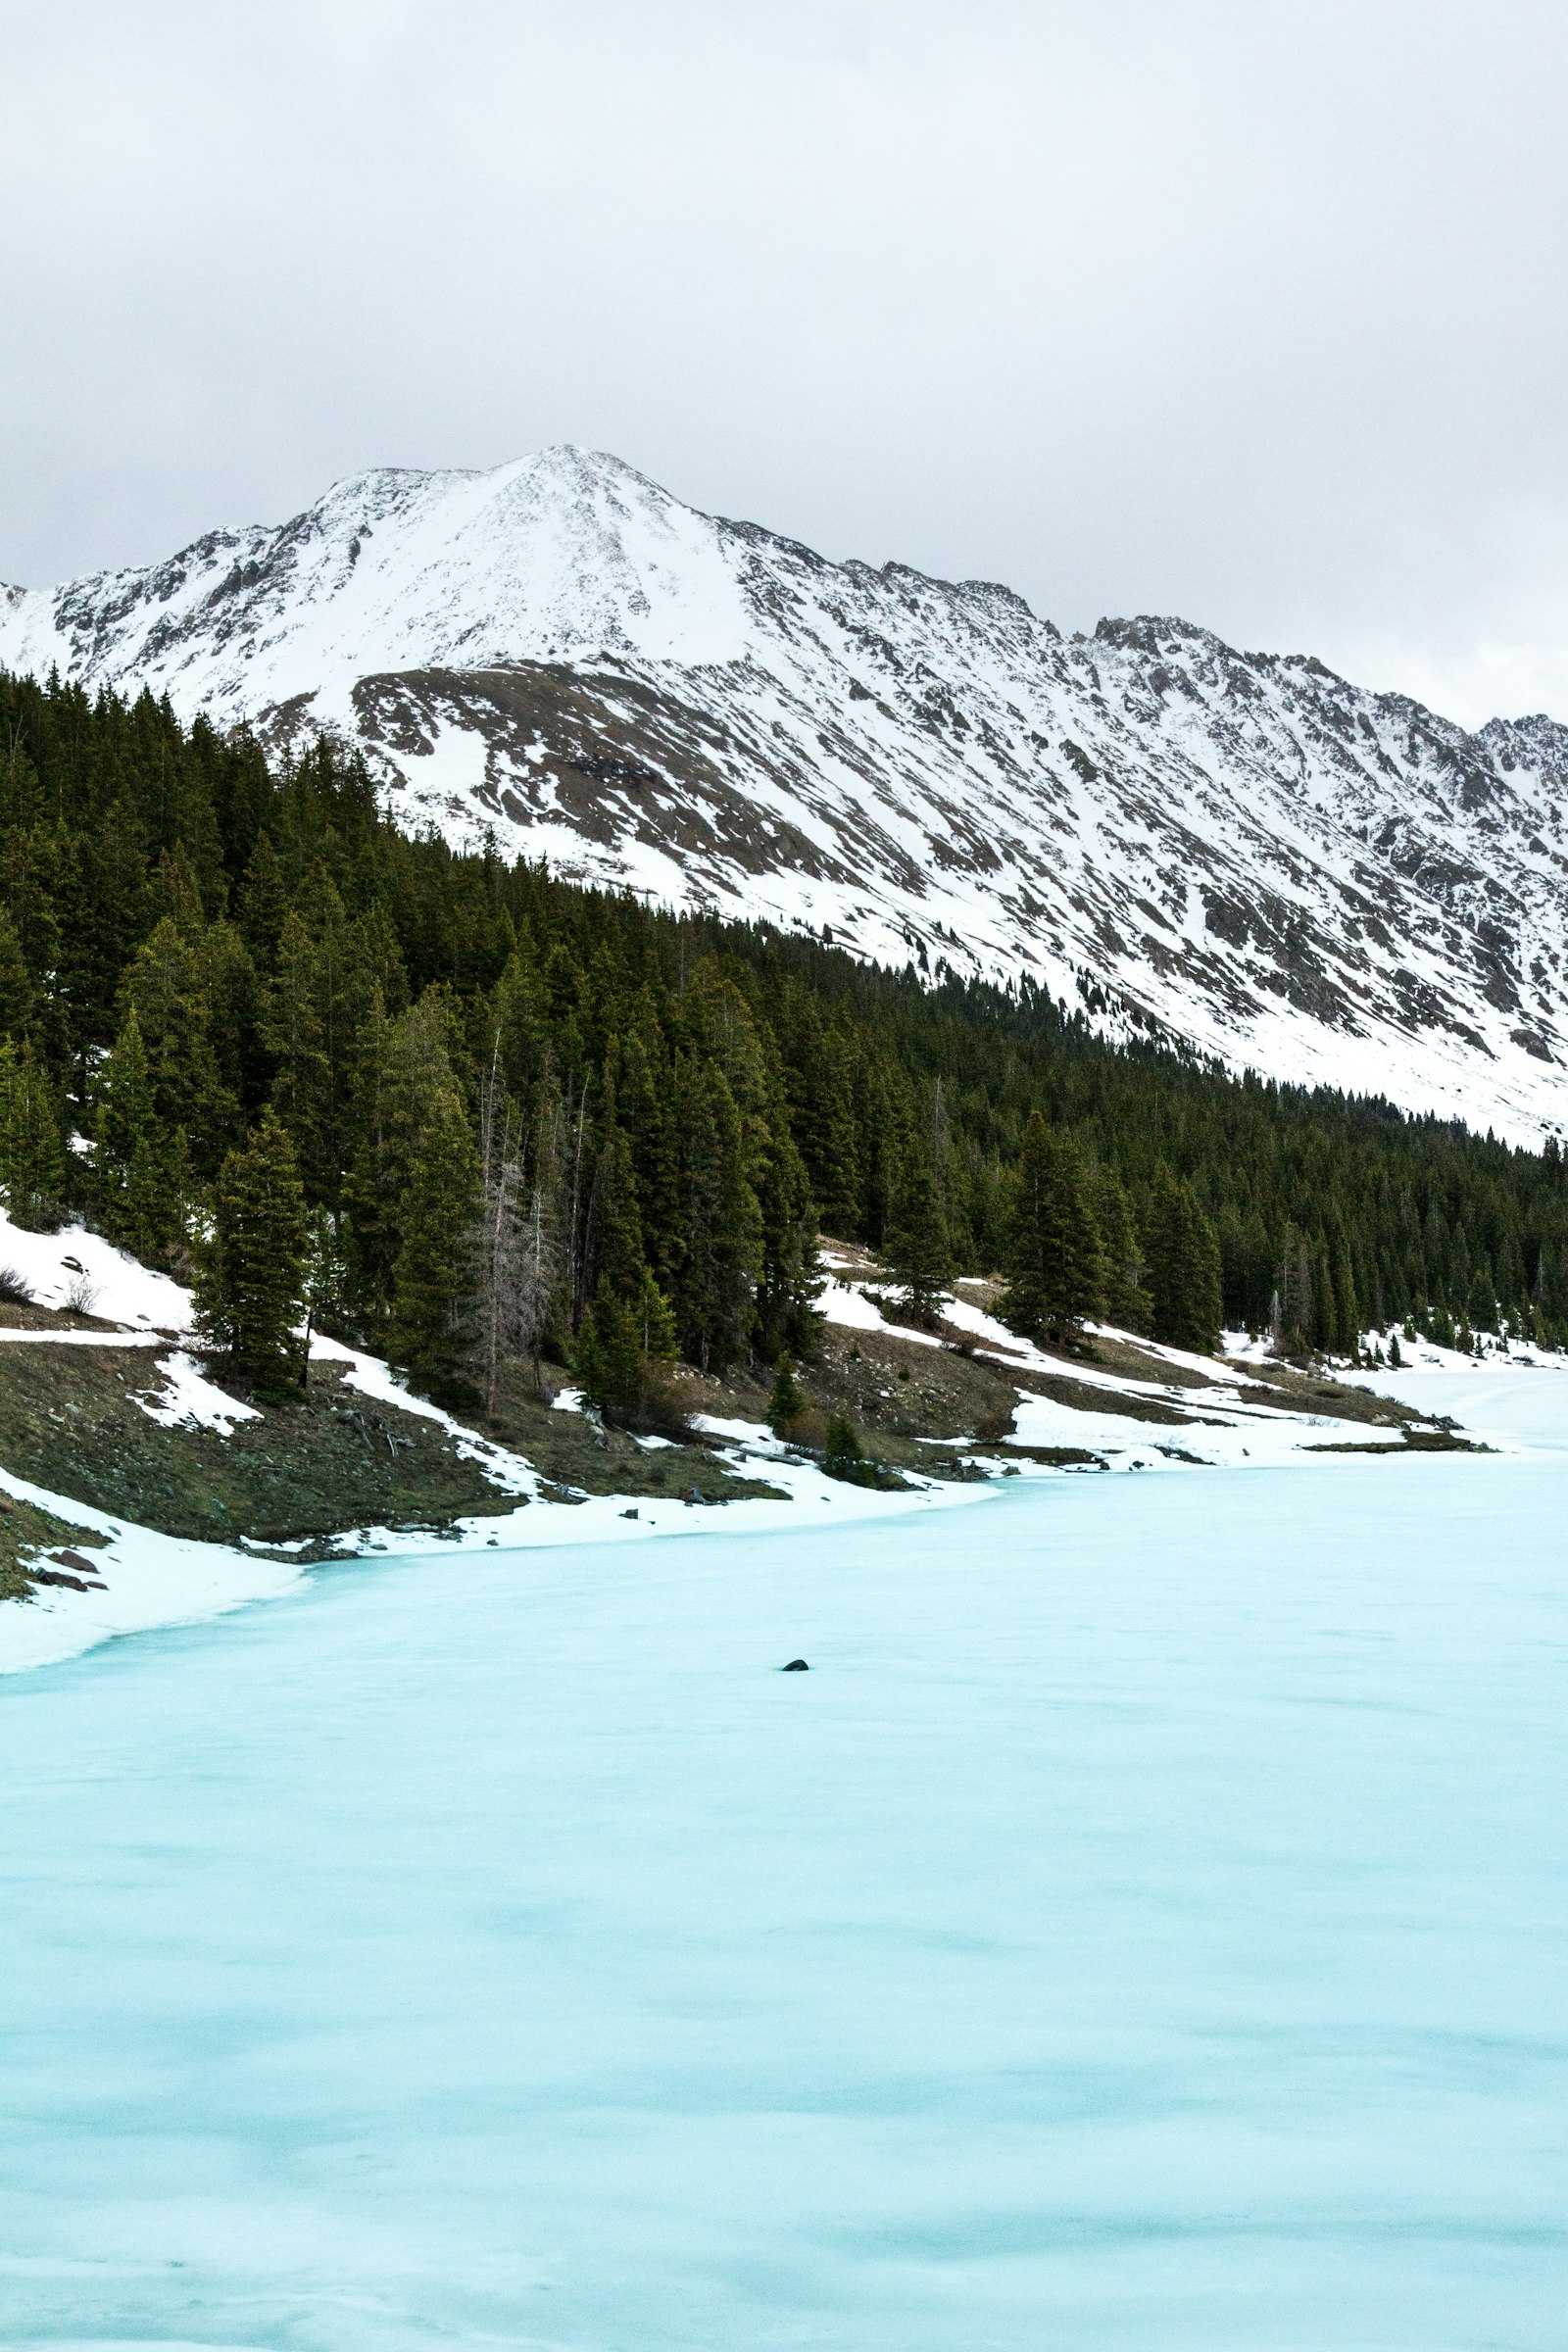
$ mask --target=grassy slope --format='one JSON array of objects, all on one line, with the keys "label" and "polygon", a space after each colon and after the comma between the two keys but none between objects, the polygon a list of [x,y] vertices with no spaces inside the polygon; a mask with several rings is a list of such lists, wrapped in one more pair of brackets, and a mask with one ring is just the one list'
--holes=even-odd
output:
[{"label": "grassy slope", "polygon": [[[338,1367],[316,1363],[307,1396],[237,1425],[231,1434],[159,1424],[136,1399],[160,1389],[156,1348],[50,1347],[47,1342],[0,1345],[0,1463],[29,1482],[172,1536],[305,1545],[308,1558],[330,1551],[339,1533],[372,1525],[444,1529],[463,1516],[503,1514],[520,1504],[489,1480],[440,1424],[346,1390]],[[1010,1430],[1019,1388],[1082,1409],[1168,1427],[1202,1419],[1203,1373],[1149,1355],[1133,1342],[1092,1340],[1056,1372],[999,1365],[977,1354],[967,1334],[945,1326],[943,1347],[922,1346],[888,1331],[826,1326],[806,1381],[812,1410],[791,1435],[819,1447],[828,1412],[849,1413],[882,1462],[949,1479],[979,1475],[961,1456],[964,1444],[995,1448]],[[654,1448],[549,1401],[567,1375],[546,1365],[542,1384],[521,1364],[509,1367],[494,1416],[476,1416],[475,1427],[532,1463],[554,1498],[618,1494],[712,1502],[776,1492],[761,1478],[739,1477],[697,1433]],[[1261,1378],[1252,1367],[1229,1367],[1221,1376],[1250,1375],[1242,1395],[1251,1404],[1325,1414],[1384,1431],[1396,1450],[1414,1414],[1397,1403],[1308,1371],[1271,1365]],[[671,1373],[671,1401],[681,1415],[762,1422],[768,1388],[746,1371],[718,1381],[682,1367]],[[26,1561],[43,1545],[93,1542],[80,1531],[19,1503],[0,1517],[0,1598],[26,1590]],[[1081,1377],[1088,1362],[1122,1378],[1185,1390],[1185,1405],[1098,1388]],[[0,1320],[43,1332],[86,1328],[89,1319],[29,1306],[3,1306]],[[1015,1450],[1063,1463],[1097,1458],[1071,1446]]]}]

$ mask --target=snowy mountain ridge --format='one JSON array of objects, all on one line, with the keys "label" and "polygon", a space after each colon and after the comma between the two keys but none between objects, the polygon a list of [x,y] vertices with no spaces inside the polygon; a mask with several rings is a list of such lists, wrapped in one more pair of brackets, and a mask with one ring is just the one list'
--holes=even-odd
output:
[{"label": "snowy mountain ridge", "polygon": [[561,447],[483,472],[377,469],[342,482],[287,524],[210,533],[159,566],[93,575],[52,591],[0,590],[0,666],[168,695],[180,714],[250,725],[279,749],[321,729],[361,746],[400,822],[547,857],[564,875],[810,930],[880,960],[1035,980],[1122,1027],[1155,1023],[1238,1068],[1377,1094],[1530,1140],[1562,1124],[1568,1042],[1568,729],[1542,716],[1465,731],[1406,699],[1354,688],[1306,657],[1242,653],[1181,619],[1103,620],[1092,637],[1065,638],[1006,587],[826,559],[757,526],[697,514],[614,458]]}]

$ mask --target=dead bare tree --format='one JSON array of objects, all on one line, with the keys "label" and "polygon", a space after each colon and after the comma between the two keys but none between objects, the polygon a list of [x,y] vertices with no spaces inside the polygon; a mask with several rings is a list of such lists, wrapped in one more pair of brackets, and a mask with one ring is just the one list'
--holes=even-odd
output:
[{"label": "dead bare tree", "polygon": [[503,1367],[510,1358],[530,1357],[540,1381],[540,1343],[550,1321],[562,1276],[561,1217],[564,1149],[562,1109],[557,1090],[541,1087],[531,1155],[521,1119],[500,1077],[499,1040],[480,1091],[481,1210],[475,1237],[480,1295],[479,1324],[488,1411],[496,1411]]}]

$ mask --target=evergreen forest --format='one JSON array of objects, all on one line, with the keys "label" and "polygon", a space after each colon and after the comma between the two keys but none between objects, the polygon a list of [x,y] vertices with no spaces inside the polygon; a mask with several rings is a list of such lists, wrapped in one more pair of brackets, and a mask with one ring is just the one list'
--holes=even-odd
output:
[{"label": "evergreen forest", "polygon": [[631,1409],[655,1365],[678,1356],[705,1370],[810,1356],[818,1232],[866,1245],[887,1263],[904,1312],[928,1319],[955,1272],[1001,1270],[1014,1326],[1064,1344],[1093,1316],[1205,1348],[1226,1325],[1269,1329],[1289,1351],[1352,1351],[1363,1329],[1404,1327],[1462,1344],[1484,1330],[1560,1346],[1568,1332],[1568,1195],[1556,1144],[1537,1155],[1382,1102],[1231,1077],[1169,1044],[1109,1045],[1049,996],[867,966],[821,943],[567,885],[538,865],[404,835],[382,816],[363,766],[322,745],[274,769],[252,739],[177,722],[167,705],[0,676],[0,1188],[16,1223],[48,1226],[77,1215],[140,1257],[194,1279],[208,1336],[260,1387],[284,1377],[299,1317],[389,1355],[431,1393],[481,1398],[506,1358],[566,1362],[605,1407]]}]

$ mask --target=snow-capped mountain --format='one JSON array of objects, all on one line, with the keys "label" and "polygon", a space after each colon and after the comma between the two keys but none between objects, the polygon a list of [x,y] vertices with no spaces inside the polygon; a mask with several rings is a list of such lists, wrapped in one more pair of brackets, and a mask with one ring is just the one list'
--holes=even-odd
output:
[{"label": "snow-capped mountain", "polygon": [[1541,716],[1466,732],[1402,697],[1357,690],[1309,658],[1240,653],[1180,619],[1102,621],[1093,636],[1066,639],[1005,587],[826,559],[763,529],[694,513],[616,459],[561,447],[486,472],[373,470],[339,484],[290,523],[212,533],[156,567],[95,575],[53,591],[0,590],[0,665],[168,695],[181,714],[250,722],[274,746],[323,728],[361,745],[401,822],[547,856],[558,872],[812,930],[880,959],[1035,979],[1117,1024],[1152,1021],[1242,1068],[1378,1094],[1530,1139],[1563,1122],[1568,1053],[1568,729]]}]

